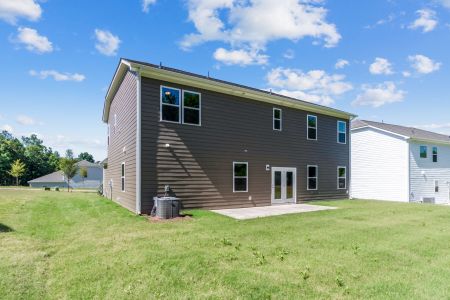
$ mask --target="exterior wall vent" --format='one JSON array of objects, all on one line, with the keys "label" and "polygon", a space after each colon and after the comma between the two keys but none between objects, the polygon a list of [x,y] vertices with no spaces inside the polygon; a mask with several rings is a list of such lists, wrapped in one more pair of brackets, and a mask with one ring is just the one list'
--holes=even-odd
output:
[{"label": "exterior wall vent", "polygon": [[435,197],[423,197],[422,200],[423,203],[431,204],[435,204]]}]

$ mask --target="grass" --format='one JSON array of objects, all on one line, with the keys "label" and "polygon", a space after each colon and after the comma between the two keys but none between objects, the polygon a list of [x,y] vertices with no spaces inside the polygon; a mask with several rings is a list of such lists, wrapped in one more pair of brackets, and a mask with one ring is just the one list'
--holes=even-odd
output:
[{"label": "grass", "polygon": [[322,201],[321,205],[339,206],[339,210],[290,215],[244,221],[238,221],[206,211],[194,210],[192,219],[175,222],[152,223],[143,217],[136,216],[106,199],[90,193],[39,192],[2,190],[0,194],[0,299],[55,299],[68,298],[149,299],[160,298],[291,299],[314,298],[355,299],[445,299],[450,295],[450,207],[363,201]]}]

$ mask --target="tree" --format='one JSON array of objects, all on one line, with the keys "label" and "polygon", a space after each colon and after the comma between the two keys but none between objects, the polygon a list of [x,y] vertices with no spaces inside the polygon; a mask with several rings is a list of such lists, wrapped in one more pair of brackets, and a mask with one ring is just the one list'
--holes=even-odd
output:
[{"label": "tree", "polygon": [[19,159],[18,159],[11,165],[11,169],[9,172],[10,175],[16,178],[16,186],[20,185],[19,184],[19,177],[23,176],[26,170],[26,167],[24,163]]},{"label": "tree", "polygon": [[78,160],[85,160],[89,162],[94,163],[95,161],[93,155],[92,155],[87,152],[83,152],[78,155]]},{"label": "tree", "polygon": [[68,193],[70,190],[70,182],[73,177],[75,177],[79,169],[77,162],[74,158],[62,158],[60,162],[60,170],[62,171],[67,182],[68,188]]},{"label": "tree", "polygon": [[89,177],[88,176],[88,171],[86,167],[82,167],[81,169],[80,167],[80,177],[81,177],[83,181],[83,185],[84,183],[85,178]]},{"label": "tree", "polygon": [[73,159],[74,157],[73,150],[69,149],[67,149],[66,152],[65,157],[69,159]]}]

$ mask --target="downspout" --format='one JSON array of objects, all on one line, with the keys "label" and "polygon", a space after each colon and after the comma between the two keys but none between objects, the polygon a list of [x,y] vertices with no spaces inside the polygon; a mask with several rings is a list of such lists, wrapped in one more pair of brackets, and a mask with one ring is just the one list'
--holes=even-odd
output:
[{"label": "downspout", "polygon": [[130,69],[135,72],[136,80],[136,99],[137,101],[136,106],[137,110],[136,115],[136,122],[137,126],[136,131],[136,214],[141,215],[141,134],[142,130],[141,127],[142,119],[141,112],[142,114],[141,107],[141,71],[139,67]]},{"label": "downspout", "polygon": [[352,144],[351,146],[352,131],[351,126],[352,128],[352,121],[357,117],[351,116],[349,120],[349,130],[348,137],[349,157],[349,164],[348,168],[349,170],[348,174],[349,178],[348,193],[349,199],[350,199],[354,198],[352,196]]}]

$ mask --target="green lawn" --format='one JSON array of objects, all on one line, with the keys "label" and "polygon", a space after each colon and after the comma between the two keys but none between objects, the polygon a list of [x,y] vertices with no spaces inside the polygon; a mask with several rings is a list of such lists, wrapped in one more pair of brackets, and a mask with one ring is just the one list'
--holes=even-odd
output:
[{"label": "green lawn", "polygon": [[319,204],[338,206],[339,210],[280,216],[254,220],[238,221],[202,210],[192,211],[193,219],[176,222],[151,223],[94,194],[78,193],[1,190],[0,195],[0,299],[67,299],[78,298],[125,299],[179,298],[286,299],[314,298],[441,299],[450,296],[450,207],[363,201],[324,201]]}]

